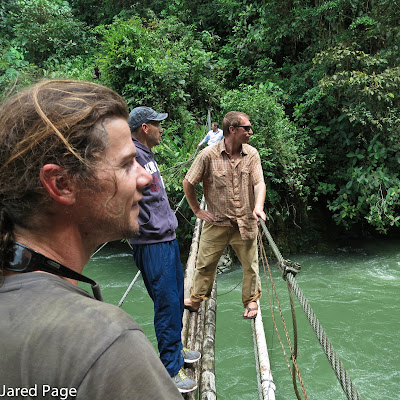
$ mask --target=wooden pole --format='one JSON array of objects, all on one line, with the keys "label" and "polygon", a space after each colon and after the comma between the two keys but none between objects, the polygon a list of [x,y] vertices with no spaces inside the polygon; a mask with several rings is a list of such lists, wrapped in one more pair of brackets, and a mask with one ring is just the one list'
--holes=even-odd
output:
[{"label": "wooden pole", "polygon": [[[202,352],[202,359],[191,368],[187,370],[189,377],[197,382],[198,386],[197,390],[182,396],[187,400],[217,400],[215,370],[215,336],[216,330],[217,284],[215,276],[213,288],[210,299],[201,303],[199,311],[191,313],[185,309],[183,319],[182,341],[187,347]],[[258,301],[258,315],[252,322],[255,355],[258,368],[258,376],[260,399],[265,400],[275,400],[275,386],[272,377],[262,318],[261,309]],[[197,218],[194,231],[188,260],[186,268],[185,283],[185,297],[189,297],[196,263],[199,244],[202,227],[202,222]],[[204,196],[201,203],[201,209],[205,208]]]},{"label": "wooden pole", "polygon": [[[197,255],[199,244],[203,221],[197,218],[192,238],[192,242],[186,266],[185,278],[185,282],[184,287],[185,298],[190,296],[190,289],[192,282],[197,259]],[[182,342],[185,344],[187,340],[188,336],[188,326],[190,313],[186,309],[183,316]],[[204,209],[205,204],[204,196],[200,205],[201,209]]]},{"label": "wooden pole", "polygon": [[216,323],[217,296],[216,295],[217,289],[216,276],[215,278],[211,298],[206,303],[206,310],[204,318],[203,352],[201,367],[201,379],[199,400],[213,400],[217,398],[216,388],[215,367],[215,345]]},{"label": "wooden pole", "polygon": [[[195,380],[198,384],[198,389],[183,396],[187,400],[216,400],[215,371],[215,338],[216,316],[216,279],[215,277],[213,289],[210,300],[201,303],[199,311],[191,313],[185,309],[183,319],[182,342],[189,348],[202,352],[202,357],[198,363],[194,364],[192,368],[187,368],[187,373],[190,378]],[[201,232],[203,224],[201,220],[197,219],[196,222],[189,255],[186,267],[185,282],[185,297],[189,297],[196,263]],[[205,201],[203,197],[200,207],[205,209]]]},{"label": "wooden pole", "polygon": [[262,318],[262,314],[259,301],[257,301],[258,309],[257,317],[252,321],[253,337],[255,346],[254,347],[256,362],[257,367],[258,365],[258,378],[260,397],[263,400],[275,400],[275,385],[273,381],[272,372],[271,373],[269,358],[264,329]]}]

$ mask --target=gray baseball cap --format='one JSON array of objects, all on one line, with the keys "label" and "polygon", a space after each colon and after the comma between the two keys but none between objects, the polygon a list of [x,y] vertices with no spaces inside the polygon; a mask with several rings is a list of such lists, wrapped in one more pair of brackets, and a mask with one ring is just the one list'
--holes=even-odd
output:
[{"label": "gray baseball cap", "polygon": [[131,131],[133,131],[144,123],[151,121],[162,121],[168,117],[168,113],[158,113],[154,110],[148,107],[141,106],[135,108],[130,112],[128,122]]}]

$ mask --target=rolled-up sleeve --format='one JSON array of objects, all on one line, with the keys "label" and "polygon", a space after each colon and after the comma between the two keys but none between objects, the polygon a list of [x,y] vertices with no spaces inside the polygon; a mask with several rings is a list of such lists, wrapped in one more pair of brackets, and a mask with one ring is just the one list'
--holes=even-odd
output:
[{"label": "rolled-up sleeve", "polygon": [[204,153],[204,151],[201,151],[195,160],[186,174],[185,179],[190,183],[193,185],[196,185],[202,181],[206,170],[206,157]]},{"label": "rolled-up sleeve", "polygon": [[259,183],[264,181],[264,177],[262,168],[261,164],[261,160],[258,152],[257,152],[253,155],[252,159],[251,168],[252,183],[254,187],[255,186]]}]

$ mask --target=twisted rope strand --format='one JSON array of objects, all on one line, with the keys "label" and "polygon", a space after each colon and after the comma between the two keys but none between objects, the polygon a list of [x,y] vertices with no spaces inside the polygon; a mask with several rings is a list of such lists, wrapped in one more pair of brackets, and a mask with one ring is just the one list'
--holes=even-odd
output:
[{"label": "twisted rope strand", "polygon": [[[326,334],[315,314],[309,305],[307,300],[296,282],[294,274],[289,271],[284,275],[290,284],[292,289],[299,301],[326,355],[348,399],[349,400],[362,400],[343,365]],[[278,260],[278,267],[285,264],[282,256],[274,242],[263,220],[260,219],[261,226],[267,238],[270,245]]]},{"label": "twisted rope strand", "polygon": [[[265,249],[262,242],[262,236],[258,232],[259,242],[259,246],[261,255],[261,259],[263,264],[264,270],[264,274],[266,278],[266,283],[271,313],[272,318],[275,329],[288,366],[291,377],[292,377],[294,390],[297,398],[299,400],[301,399],[297,386],[296,377],[297,376],[299,380],[305,400],[309,400],[306,391],[298,366],[296,358],[297,356],[297,350],[296,350],[296,354],[292,349],[291,342],[283,315],[273,278],[266,254]],[[296,372],[296,374],[294,374],[289,362],[281,337],[275,320],[269,288],[267,280],[265,265],[267,265],[271,283],[277,303],[288,344],[291,354],[291,358],[293,366]],[[295,335],[295,350],[297,347],[297,332]],[[292,316],[294,313],[294,309],[292,309]],[[293,322],[295,325],[295,317]]]}]

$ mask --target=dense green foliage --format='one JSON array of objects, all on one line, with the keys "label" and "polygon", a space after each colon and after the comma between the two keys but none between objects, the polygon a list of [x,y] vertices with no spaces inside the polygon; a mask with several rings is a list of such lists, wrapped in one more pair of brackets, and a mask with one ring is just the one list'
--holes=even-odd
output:
[{"label": "dense green foliage", "polygon": [[[121,0],[11,0],[0,4],[0,90],[3,96],[43,77],[67,77],[96,81],[111,87],[123,95],[129,106],[147,105],[170,113],[166,122],[163,145],[157,148],[159,163],[165,171],[167,186],[172,203],[177,204],[183,196],[181,181],[198,144],[206,129],[207,110],[211,110],[212,119],[221,122],[225,112],[235,109],[247,112],[255,128],[251,143],[260,151],[268,190],[266,209],[272,229],[287,234],[295,230],[316,240],[320,225],[329,226],[331,222],[341,229],[352,229],[385,233],[399,226],[400,181],[398,172],[400,161],[400,8],[397,0],[318,0],[312,1],[286,0],[223,0],[209,1],[199,0],[145,1]],[[190,225],[183,223],[192,214],[184,203],[180,228],[183,236],[190,235]]]}]

